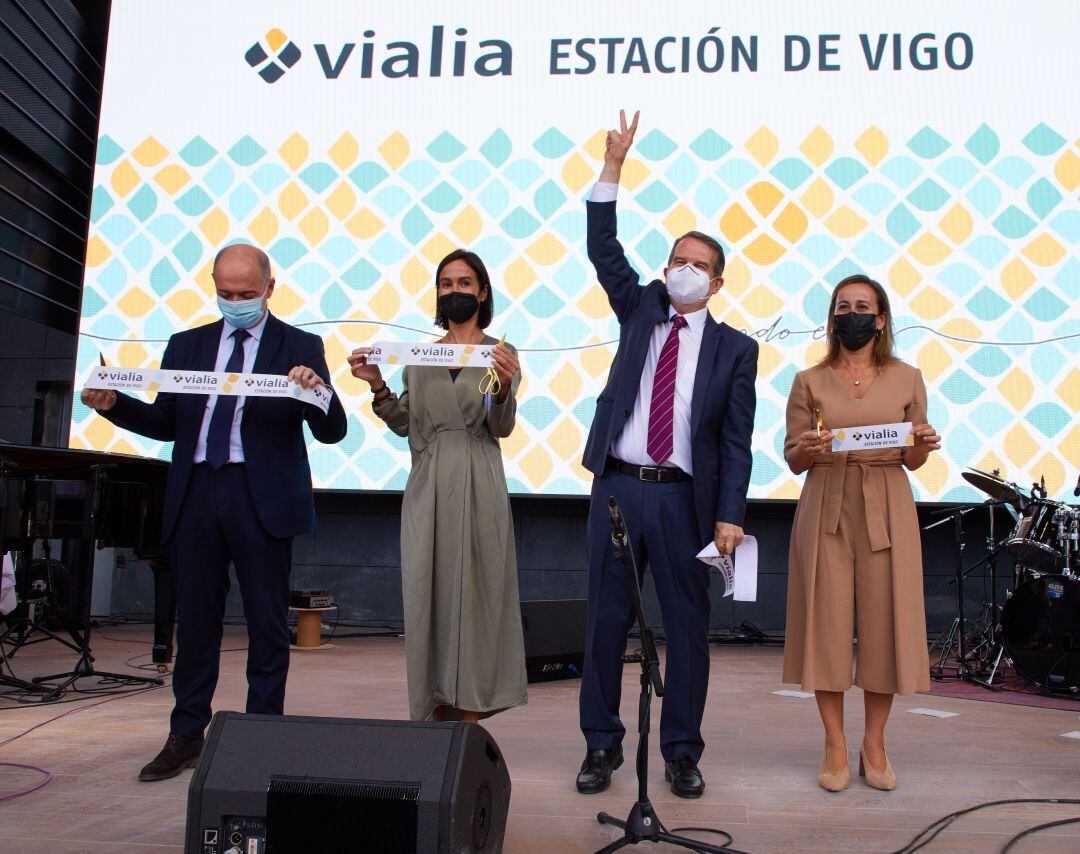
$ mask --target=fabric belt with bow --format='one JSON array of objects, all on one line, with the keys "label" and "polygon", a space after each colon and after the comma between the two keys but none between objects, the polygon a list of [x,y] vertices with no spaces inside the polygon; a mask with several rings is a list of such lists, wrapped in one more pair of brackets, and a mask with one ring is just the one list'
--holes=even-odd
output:
[{"label": "fabric belt with bow", "polygon": [[872,459],[857,457],[846,452],[836,452],[830,455],[832,459],[817,457],[811,467],[828,467],[825,485],[824,514],[826,533],[837,534],[846,478],[849,468],[858,469],[861,480],[867,529],[872,551],[880,551],[891,547],[882,504],[882,496],[885,490],[885,468],[901,466],[901,459]]}]

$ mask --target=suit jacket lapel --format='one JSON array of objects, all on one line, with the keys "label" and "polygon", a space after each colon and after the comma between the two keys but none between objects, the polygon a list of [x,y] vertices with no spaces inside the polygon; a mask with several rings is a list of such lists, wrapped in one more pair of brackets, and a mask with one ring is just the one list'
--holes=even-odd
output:
[{"label": "suit jacket lapel", "polygon": [[219,319],[218,321],[202,327],[202,334],[199,339],[195,356],[195,364],[191,366],[190,370],[215,371],[217,358],[224,321]]},{"label": "suit jacket lapel", "polygon": [[691,438],[695,436],[701,419],[706,391],[713,370],[721,339],[721,327],[713,318],[711,314],[707,314],[706,321],[699,353],[691,405]]},{"label": "suit jacket lapel", "polygon": [[269,368],[284,338],[283,322],[268,312],[267,320],[257,352],[252,373],[270,373]]}]

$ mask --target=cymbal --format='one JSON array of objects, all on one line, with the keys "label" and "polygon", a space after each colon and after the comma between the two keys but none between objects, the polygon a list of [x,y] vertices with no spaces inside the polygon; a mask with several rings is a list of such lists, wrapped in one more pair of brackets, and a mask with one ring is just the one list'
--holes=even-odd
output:
[{"label": "cymbal", "polygon": [[978,489],[996,499],[1006,501],[1013,505],[1015,509],[1019,510],[1023,496],[1016,485],[1005,481],[995,475],[975,469],[969,471],[962,472],[962,477]]}]

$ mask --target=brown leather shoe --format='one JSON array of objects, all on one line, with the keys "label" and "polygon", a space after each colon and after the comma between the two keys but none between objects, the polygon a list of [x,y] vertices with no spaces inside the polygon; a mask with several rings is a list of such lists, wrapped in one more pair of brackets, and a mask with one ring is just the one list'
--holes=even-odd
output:
[{"label": "brown leather shoe", "polygon": [[176,734],[170,734],[163,748],[152,761],[140,770],[139,781],[156,781],[170,778],[178,775],[184,770],[196,765],[204,743],[202,739],[195,740]]}]

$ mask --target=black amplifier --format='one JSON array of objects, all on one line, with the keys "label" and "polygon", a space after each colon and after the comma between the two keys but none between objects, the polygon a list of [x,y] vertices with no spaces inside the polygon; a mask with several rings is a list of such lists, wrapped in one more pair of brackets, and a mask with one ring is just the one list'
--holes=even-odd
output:
[{"label": "black amplifier", "polygon": [[289,599],[289,608],[308,609],[328,608],[333,606],[333,598],[331,592],[324,590],[290,590]]}]

